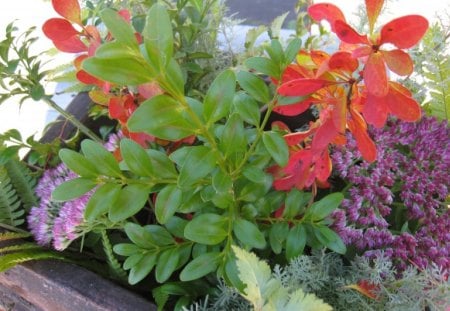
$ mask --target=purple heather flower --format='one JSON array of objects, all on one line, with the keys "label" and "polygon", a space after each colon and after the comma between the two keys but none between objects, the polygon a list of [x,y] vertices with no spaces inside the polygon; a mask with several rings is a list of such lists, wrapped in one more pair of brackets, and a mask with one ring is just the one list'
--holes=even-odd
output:
[{"label": "purple heather flower", "polygon": [[[347,245],[354,245],[367,256],[372,257],[382,252],[391,256],[397,264],[398,268],[403,269],[412,263],[422,269],[433,262],[446,270],[450,270],[450,210],[444,203],[449,193],[450,183],[450,130],[445,122],[440,122],[430,117],[425,117],[417,123],[410,123],[397,120],[390,120],[384,129],[370,129],[370,133],[377,145],[377,160],[372,164],[362,160],[354,139],[349,136],[346,146],[336,147],[331,156],[335,171],[349,186],[340,210],[335,211],[332,215],[335,229]],[[406,232],[398,233],[391,230],[393,225],[403,225],[393,223],[404,211],[409,228]]]}]

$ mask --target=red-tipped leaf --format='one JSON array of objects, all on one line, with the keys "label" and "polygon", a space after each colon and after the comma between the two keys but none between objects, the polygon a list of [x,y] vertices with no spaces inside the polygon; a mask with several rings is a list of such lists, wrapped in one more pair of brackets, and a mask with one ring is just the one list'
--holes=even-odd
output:
[{"label": "red-tipped leaf", "polygon": [[278,90],[278,94],[285,96],[305,96],[313,93],[318,90],[327,86],[334,83],[329,81],[320,79],[297,79],[295,80],[289,81],[281,85]]},{"label": "red-tipped leaf", "polygon": [[386,122],[388,114],[388,110],[386,102],[386,97],[378,97],[368,94],[367,95],[363,108],[362,112],[367,123],[372,125],[376,127],[376,128],[380,128],[384,126]]},{"label": "red-tipped leaf", "polygon": [[57,49],[63,52],[72,53],[78,53],[87,51],[87,47],[78,36],[73,36],[68,38],[68,39],[63,41],[59,41],[53,40],[53,43]]},{"label": "red-tipped leaf", "polygon": [[316,132],[312,141],[312,151],[315,152],[320,152],[327,148],[329,144],[333,141],[338,134],[339,134],[334,124],[332,119],[328,119],[318,128]]},{"label": "red-tipped leaf", "polygon": [[353,44],[369,44],[369,42],[366,35],[362,35],[360,34],[344,21],[338,20],[334,23],[335,29],[334,33],[335,32],[339,39],[346,43]]},{"label": "red-tipped leaf", "polygon": [[55,11],[61,16],[72,22],[77,24],[82,25],[81,17],[81,13],[80,6],[78,0],[52,0],[52,4]]},{"label": "red-tipped leaf", "polygon": [[307,110],[311,105],[312,104],[318,101],[310,98],[303,101],[296,103],[293,104],[276,106],[273,110],[275,112],[285,116],[295,116],[300,114]]},{"label": "red-tipped leaf", "polygon": [[375,161],[377,154],[376,146],[372,140],[369,136],[367,132],[367,127],[361,115],[357,112],[353,110],[350,110],[352,117],[348,122],[349,129],[352,134],[356,140],[358,149],[363,157],[366,161],[371,162]]},{"label": "red-tipped leaf", "polygon": [[382,27],[380,37],[380,43],[392,43],[397,47],[401,49],[405,49],[410,48],[419,42],[426,32],[428,28],[428,21],[423,17],[419,15],[408,15],[393,20]]},{"label": "red-tipped leaf", "polygon": [[350,52],[339,51],[339,52],[334,53],[329,60],[328,65],[331,70],[339,70],[352,73],[353,72],[359,67],[359,63],[357,59],[354,58]]},{"label": "red-tipped leaf", "polygon": [[326,149],[322,154],[316,161],[315,166],[315,174],[317,179],[322,182],[326,182],[330,176],[332,171],[332,162],[329,153],[328,149]]},{"label": "red-tipped leaf", "polygon": [[387,78],[385,61],[381,52],[375,52],[370,55],[364,68],[363,76],[366,87],[369,93],[377,97],[383,97],[387,95],[388,91],[388,78]]},{"label": "red-tipped leaf", "polygon": [[409,91],[404,87],[398,83],[394,82],[390,82],[390,90],[388,95],[386,98],[386,104],[391,113],[395,115],[400,119],[410,122],[417,121],[421,116],[421,109],[419,105],[413,98],[409,96]]},{"label": "red-tipped leaf", "polygon": [[47,37],[53,41],[64,41],[71,37],[78,35],[79,33],[72,25],[70,22],[65,19],[59,18],[52,18],[47,20],[42,27],[43,32]]},{"label": "red-tipped leaf", "polygon": [[345,23],[345,16],[339,8],[333,4],[329,3],[316,3],[318,4],[311,5],[308,9],[308,13],[312,19],[318,22],[325,20],[329,22],[332,30],[335,31],[334,25],[337,20],[344,21]]},{"label": "red-tipped leaf", "polygon": [[396,50],[386,51],[381,51],[384,59],[389,69],[393,72],[401,76],[411,75],[413,71],[413,62],[409,54],[401,50],[397,49]]},{"label": "red-tipped leaf", "polygon": [[368,21],[369,21],[370,33],[372,33],[373,32],[374,26],[384,4],[385,0],[365,0],[366,9],[367,13]]}]

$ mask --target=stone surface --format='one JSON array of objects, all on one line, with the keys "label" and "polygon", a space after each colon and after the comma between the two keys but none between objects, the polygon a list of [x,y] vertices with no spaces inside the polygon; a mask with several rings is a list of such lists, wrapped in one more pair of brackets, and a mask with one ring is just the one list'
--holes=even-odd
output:
[{"label": "stone surface", "polygon": [[19,265],[5,272],[0,274],[0,310],[29,311],[121,311],[125,310],[140,311],[148,311],[157,310],[155,305],[134,293],[123,288],[105,279],[90,271],[72,264],[50,260],[45,260]]}]

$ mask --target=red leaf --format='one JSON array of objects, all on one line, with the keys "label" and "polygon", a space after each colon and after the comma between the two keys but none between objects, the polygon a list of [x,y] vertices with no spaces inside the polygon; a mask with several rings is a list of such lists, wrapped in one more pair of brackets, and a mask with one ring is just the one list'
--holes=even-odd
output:
[{"label": "red leaf", "polygon": [[77,24],[82,25],[81,17],[81,13],[80,6],[78,0],[52,0],[52,4],[55,11],[60,15],[70,21]]},{"label": "red leaf", "polygon": [[77,72],[76,75],[77,80],[84,84],[89,85],[95,85],[101,87],[103,86],[104,82],[104,81],[98,79],[91,75],[85,71],[83,70],[81,70]]},{"label": "red leaf", "polygon": [[308,13],[312,19],[318,22],[324,19],[330,23],[331,29],[335,32],[334,24],[338,20],[345,22],[345,16],[339,8],[333,4],[329,3],[319,3],[309,6]]},{"label": "red leaf", "polygon": [[327,148],[322,154],[320,158],[316,161],[315,165],[315,169],[314,169],[316,177],[319,181],[323,182],[327,181],[332,171],[332,163],[330,158],[329,151]]},{"label": "red leaf", "polygon": [[43,32],[47,37],[53,41],[63,41],[70,37],[77,36],[79,33],[72,25],[70,22],[65,19],[59,18],[52,18],[47,20],[42,27]]},{"label": "red leaf", "polygon": [[159,95],[163,93],[162,89],[159,87],[158,83],[154,82],[149,82],[138,86],[138,91],[140,95],[146,99],[148,99],[157,95]]},{"label": "red leaf", "polygon": [[312,60],[317,67],[319,66],[330,58],[329,54],[323,51],[316,50],[312,50],[310,53],[311,57]]},{"label": "red leaf", "polygon": [[362,35],[360,34],[344,21],[338,20],[334,23],[335,28],[335,32],[339,39],[347,43],[352,44],[369,44],[369,42],[366,35]]},{"label": "red leaf", "polygon": [[352,56],[355,58],[367,57],[368,56],[372,53],[372,47],[368,46],[360,46],[352,51]]},{"label": "red leaf", "polygon": [[393,20],[382,27],[380,37],[380,44],[387,43],[392,43],[397,47],[401,49],[406,49],[411,47],[418,43],[423,36],[426,32],[428,28],[428,21],[423,17],[419,15],[408,15]]},{"label": "red leaf", "polygon": [[314,130],[310,129],[307,131],[302,132],[298,132],[290,133],[285,135],[284,138],[288,146],[292,146],[297,145],[301,143],[308,137],[313,133],[316,131]]},{"label": "red leaf", "polygon": [[123,10],[119,10],[118,13],[126,22],[130,23],[131,21],[131,16],[130,11],[126,9],[121,9]]},{"label": "red leaf", "polygon": [[351,73],[355,71],[359,67],[359,63],[358,60],[353,57],[351,53],[347,52],[344,52],[340,51],[342,52],[337,52],[333,54],[329,60],[328,65],[331,70],[340,70]]},{"label": "red leaf", "polygon": [[370,33],[372,33],[376,21],[380,13],[382,8],[385,1],[386,0],[365,0],[366,8],[368,19],[369,21]]},{"label": "red leaf", "polygon": [[401,50],[397,49],[390,51],[381,51],[384,59],[389,69],[395,73],[401,76],[410,75],[413,71],[413,62],[408,54]]},{"label": "red leaf", "polygon": [[379,285],[370,282],[366,280],[362,280],[355,284],[351,284],[343,287],[345,288],[352,289],[356,290],[365,296],[372,299],[377,300],[378,298]]},{"label": "red leaf", "polygon": [[374,143],[367,133],[367,127],[365,122],[361,115],[354,110],[350,110],[352,118],[348,120],[348,126],[350,131],[356,140],[358,149],[361,153],[362,157],[368,162],[372,162],[376,159],[377,153],[376,147]]},{"label": "red leaf", "polygon": [[369,93],[377,97],[384,97],[388,92],[388,82],[385,63],[383,56],[380,52],[375,52],[370,55],[364,68],[363,76],[366,87]]},{"label": "red leaf", "polygon": [[305,72],[302,67],[294,64],[292,64],[288,66],[283,73],[282,78],[282,82],[284,83],[289,81],[294,80],[301,78],[305,78],[308,76],[304,74]]},{"label": "red leaf", "polygon": [[333,122],[334,126],[338,132],[342,134],[345,132],[347,117],[347,101],[346,97],[337,97],[335,103],[334,108],[331,112]]},{"label": "red leaf", "polygon": [[401,85],[392,81],[390,84],[390,90],[386,100],[387,107],[391,113],[395,115],[400,119],[410,122],[417,121],[421,116],[421,109],[419,104],[411,97],[407,95],[408,91]]},{"label": "red leaf", "polygon": [[278,90],[278,94],[285,96],[303,96],[308,95],[312,93],[333,83],[329,81],[320,79],[297,79],[285,83],[280,86]]},{"label": "red leaf", "polygon": [[378,97],[368,94],[367,95],[363,108],[362,112],[367,123],[379,128],[383,127],[387,120],[388,110],[386,102],[386,97]]},{"label": "red leaf", "polygon": [[72,53],[76,53],[83,52],[87,51],[87,47],[81,40],[78,35],[70,37],[66,40],[62,41],[58,41],[54,40],[53,43],[57,49],[63,52]]},{"label": "red leaf", "polygon": [[325,149],[329,147],[328,146],[335,138],[339,133],[334,125],[333,121],[332,119],[328,119],[318,128],[316,132],[312,141],[312,151],[315,152],[321,152]]},{"label": "red leaf", "polygon": [[313,103],[317,102],[318,101],[311,98],[310,98],[303,101],[296,103],[293,104],[276,106],[273,110],[274,111],[282,115],[287,116],[295,116],[307,110]]}]

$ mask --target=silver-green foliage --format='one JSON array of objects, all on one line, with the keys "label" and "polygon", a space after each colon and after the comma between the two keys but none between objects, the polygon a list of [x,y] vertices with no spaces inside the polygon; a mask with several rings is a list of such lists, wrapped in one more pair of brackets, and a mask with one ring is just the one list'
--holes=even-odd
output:
[{"label": "silver-green foliage", "polygon": [[[380,257],[373,261],[358,256],[348,265],[344,264],[342,257],[335,253],[327,253],[323,251],[314,251],[311,256],[302,255],[294,259],[286,267],[275,266],[272,278],[278,280],[284,287],[292,291],[300,289],[305,293],[313,293],[331,305],[334,310],[353,310],[357,311],[376,310],[416,311],[429,310],[444,310],[450,303],[450,282],[445,280],[445,271],[434,266],[421,271],[412,267],[404,272],[399,276],[391,261],[385,257]],[[222,281],[218,287],[218,291],[207,299],[191,306],[190,310],[206,311],[215,310],[249,310],[250,306],[247,302],[239,293],[238,289],[226,286]],[[355,290],[349,289],[348,285],[355,284],[362,280],[366,280],[378,287],[376,300],[368,298]]]}]

